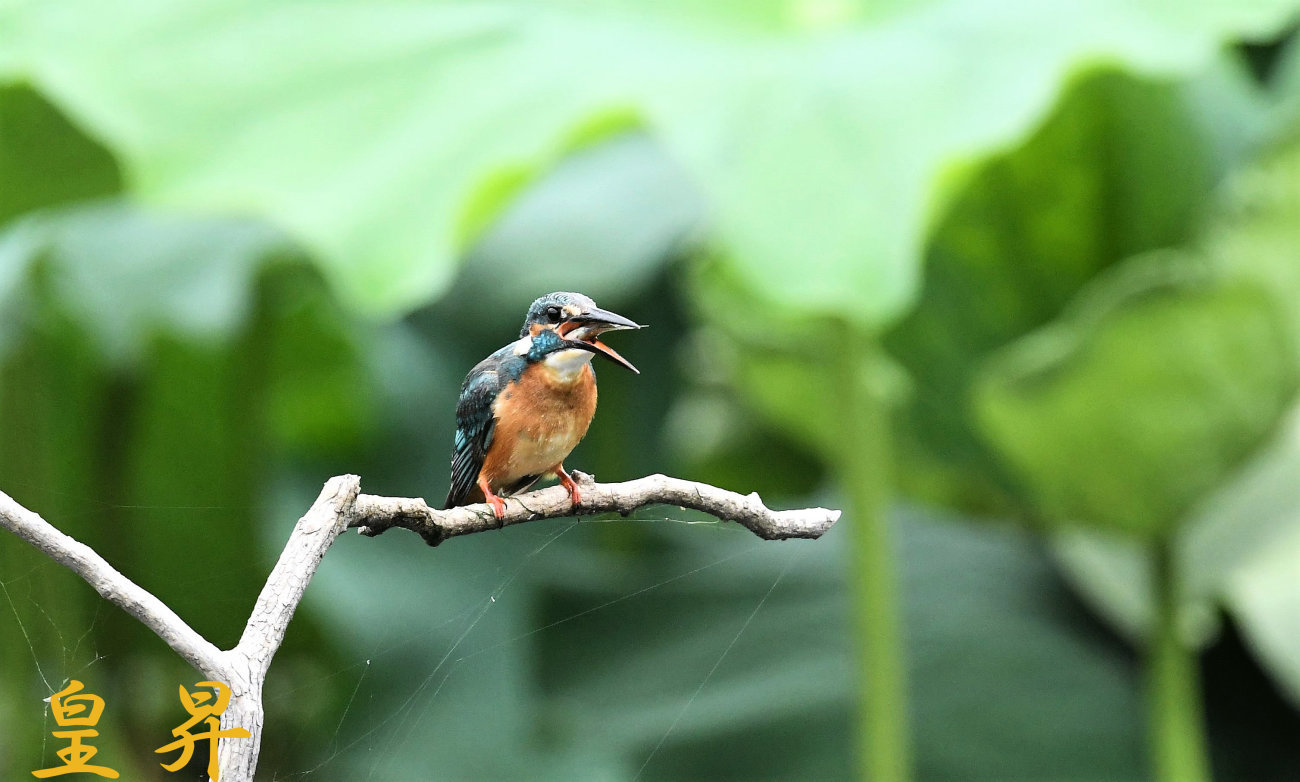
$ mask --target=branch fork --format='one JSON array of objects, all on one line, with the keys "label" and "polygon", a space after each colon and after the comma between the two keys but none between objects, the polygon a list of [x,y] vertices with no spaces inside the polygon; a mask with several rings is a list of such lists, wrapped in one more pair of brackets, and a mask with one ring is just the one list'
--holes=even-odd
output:
[{"label": "branch fork", "polygon": [[252,611],[238,644],[223,651],[194,631],[167,605],[119,572],[92,549],[60,531],[0,491],[0,524],[80,576],[105,598],[141,621],[206,678],[229,684],[233,696],[222,718],[222,728],[245,727],[251,738],[221,739],[218,751],[221,778],[227,782],[252,782],[255,774],[264,719],[262,689],[266,674],[310,581],[329,547],[350,527],[372,537],[397,526],[413,531],[433,547],[453,537],[541,519],[614,512],[625,516],[644,506],[664,504],[703,511],[723,520],[738,522],[763,539],[818,538],[838,520],[841,511],[820,508],[780,511],[768,510],[755,492],[745,496],[704,484],[658,475],[620,483],[599,484],[589,475],[575,471],[572,475],[581,488],[582,504],[574,509],[566,489],[557,485],[506,499],[506,515],[499,521],[486,503],[443,510],[431,509],[423,499],[382,497],[360,493],[360,478],[354,475],[337,476],[327,481],[313,505],[297,522]]}]

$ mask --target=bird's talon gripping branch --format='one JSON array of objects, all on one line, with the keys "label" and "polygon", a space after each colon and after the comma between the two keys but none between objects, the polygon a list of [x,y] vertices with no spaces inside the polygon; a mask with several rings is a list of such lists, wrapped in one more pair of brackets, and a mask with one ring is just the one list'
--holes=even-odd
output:
[{"label": "bird's talon gripping branch", "polygon": [[564,469],[562,465],[559,465],[554,469],[562,485],[568,490],[572,504],[576,510],[581,504],[581,497],[578,485],[573,478]]},{"label": "bird's talon gripping branch", "polygon": [[485,501],[492,507],[493,513],[499,523],[504,519],[506,512],[506,508],[504,500],[493,492],[484,479],[480,477],[477,483],[485,498]]}]

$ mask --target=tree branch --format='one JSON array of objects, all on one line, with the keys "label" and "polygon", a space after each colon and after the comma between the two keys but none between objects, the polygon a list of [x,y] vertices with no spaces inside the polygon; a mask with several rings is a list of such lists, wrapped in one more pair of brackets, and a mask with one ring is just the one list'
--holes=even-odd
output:
[{"label": "tree branch", "polygon": [[506,499],[506,517],[498,521],[486,503],[435,511],[419,498],[391,498],[362,494],[356,498],[356,516],[348,525],[371,537],[397,526],[420,534],[431,547],[453,537],[541,519],[616,512],[625,516],[645,506],[668,505],[702,511],[725,521],[735,521],[763,539],[819,538],[838,520],[841,511],[819,508],[779,511],[769,510],[755,492],[745,496],[709,485],[657,474],[621,483],[599,484],[589,475],[575,470],[572,477],[580,486],[582,503],[575,513],[566,490],[559,485]]},{"label": "tree branch", "polygon": [[106,599],[120,607],[148,627],[184,659],[206,676],[224,681],[229,674],[223,655],[216,647],[191,628],[173,611],[160,600],[121,574],[91,548],[56,529],[37,514],[24,508],[4,492],[0,492],[0,524],[78,575]]},{"label": "tree branch", "polygon": [[[252,734],[247,738],[221,739],[218,750],[221,778],[227,782],[251,782],[255,775],[263,724],[262,689],[267,671],[309,583],[330,546],[347,528],[356,527],[371,537],[393,527],[404,527],[418,533],[432,546],[449,538],[534,520],[575,515],[567,491],[558,485],[507,500],[507,517],[498,521],[485,503],[436,512],[422,500],[360,494],[360,479],[352,474],[330,478],[312,507],[296,524],[253,609],[238,645],[224,652],[199,635],[161,601],[122,575],[89,547],[69,537],[0,491],[0,524],[80,576],[104,597],[140,620],[207,678],[228,684],[233,694],[222,720],[222,728],[244,727]],[[840,517],[840,511],[819,508],[783,511],[769,510],[756,494],[741,495],[704,484],[656,475],[622,483],[598,484],[589,475],[574,472],[583,499],[577,514],[616,512],[625,515],[648,505],[665,504],[704,511],[721,519],[738,522],[764,539],[818,538]]]},{"label": "tree branch", "polygon": [[264,720],[262,689],[268,670],[309,583],[326,553],[338,537],[346,530],[360,486],[360,479],[354,475],[344,475],[328,480],[313,505],[296,523],[255,604],[240,640],[234,649],[227,652],[234,675],[228,682],[233,695],[220,724],[223,729],[242,727],[250,731],[249,739],[222,739],[217,749],[222,780],[252,781],[255,777]]},{"label": "tree branch", "polygon": [[361,487],[358,476],[347,475],[331,478],[307,513],[300,518],[256,602],[248,622],[235,651],[252,658],[269,657],[281,643],[290,620],[321,560],[333,542],[345,529],[354,512],[354,503]]}]

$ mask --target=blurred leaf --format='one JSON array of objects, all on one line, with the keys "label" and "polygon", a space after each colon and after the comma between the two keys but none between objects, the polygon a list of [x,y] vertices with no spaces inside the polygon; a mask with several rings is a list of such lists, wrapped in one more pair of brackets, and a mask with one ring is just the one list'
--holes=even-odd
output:
[{"label": "blurred leaf", "polygon": [[109,152],[86,136],[29,86],[0,82],[0,226],[21,213],[66,202],[104,196],[118,191],[121,186],[120,175],[115,162]]},{"label": "blurred leaf", "polygon": [[1251,649],[1292,704],[1300,708],[1300,582],[1297,564],[1300,560],[1300,513],[1294,513],[1287,538],[1259,551],[1256,559],[1236,573],[1229,584],[1226,596],[1228,608],[1236,618]]},{"label": "blurred leaf", "polygon": [[[313,457],[354,446],[376,421],[368,365],[361,356],[367,334],[345,317],[317,272],[298,260],[280,234],[248,221],[164,217],[116,203],[53,209],[14,221],[0,237],[0,265],[17,281],[6,309],[14,340],[0,367],[0,432],[8,446],[0,459],[0,483],[177,610],[191,625],[222,647],[232,643],[283,538],[265,556],[249,548],[262,509],[258,498],[282,452]],[[80,670],[90,654],[95,677],[130,690],[132,681],[147,680],[152,687],[184,664],[132,618],[103,604],[81,581],[50,564],[65,579],[56,581],[32,566],[25,546],[0,539],[0,567],[37,611],[30,631],[10,639],[8,622],[0,648],[6,660],[33,657],[51,678]],[[122,733],[153,730],[177,704],[135,694],[114,716]],[[23,761],[43,744],[24,730]],[[29,668],[13,666],[19,681],[33,681]],[[153,757],[140,756],[141,767],[157,770]],[[8,759],[0,758],[0,776],[8,776]],[[311,632],[309,619],[294,624]]]},{"label": "blurred leaf", "polygon": [[[911,377],[902,422],[903,485],[915,493],[972,508],[1005,507],[1010,485],[970,419],[971,383],[991,352],[1051,320],[1096,273],[1131,253],[1185,240],[1210,191],[1214,175],[1223,164],[1190,105],[1217,105],[1215,96],[1243,87],[1235,82],[1201,88],[1195,101],[1187,84],[1143,81],[1106,68],[1080,76],[1030,140],[963,173],[948,210],[937,226],[927,254],[926,282],[917,308],[886,335],[886,345]],[[777,320],[772,311],[751,306],[730,265],[712,258],[700,266],[694,288],[701,317],[722,325],[735,344],[732,361],[738,384],[752,403],[793,437],[825,453],[833,453],[843,426],[826,394],[839,380],[835,356],[842,351],[843,337],[833,324],[818,325],[812,310],[805,321]],[[899,379],[881,381],[901,389]]]},{"label": "blurred leaf", "polygon": [[[1273,550],[1286,550],[1300,523],[1300,415],[1291,399],[1286,415],[1279,415],[1268,436],[1242,464],[1206,486],[1183,513],[1182,532],[1176,549],[1182,562],[1185,630],[1189,644],[1204,645],[1217,630],[1215,611],[1221,605],[1236,616],[1264,667],[1292,693],[1298,688],[1294,673],[1300,656],[1280,651],[1277,640],[1289,621],[1288,603],[1300,599],[1300,579],[1274,572]],[[1300,278],[1292,250],[1300,243],[1300,143],[1274,150],[1249,169],[1234,175],[1223,193],[1220,207],[1200,243],[1214,268],[1271,298],[1264,307],[1277,315],[1291,353],[1260,360],[1277,367],[1293,366],[1300,341],[1300,318],[1293,303],[1300,294]],[[1140,545],[1093,531],[1071,529],[1057,535],[1053,548],[1071,579],[1094,608],[1131,638],[1142,636],[1150,618],[1149,559]],[[1238,600],[1234,595],[1238,584],[1270,584],[1274,590],[1267,598],[1242,586],[1251,597]],[[1236,398],[1224,410],[1231,413],[1264,388],[1263,384]],[[1089,479],[1088,460],[1080,459],[1073,475],[1082,487]],[[1223,320],[1213,331],[1225,333],[1241,328],[1241,318]],[[1121,402],[1097,403],[1096,409],[1111,408],[1110,416],[1132,403],[1130,397]],[[1173,352],[1151,357],[1153,363],[1168,367]],[[1115,394],[1125,392],[1124,377],[1111,377]],[[1140,342],[1154,346],[1157,336],[1145,331]],[[1193,341],[1206,345],[1204,336]],[[1203,411],[1194,417],[1208,419]]]},{"label": "blurred leaf", "polygon": [[100,204],[35,215],[14,224],[0,236],[0,277],[20,278],[36,265],[46,293],[85,327],[112,362],[120,363],[138,359],[154,334],[167,331],[194,338],[214,339],[229,335],[247,319],[256,271],[270,256],[288,251],[282,236],[260,224],[237,220],[179,218],[144,212],[118,204]]},{"label": "blurred leaf", "polygon": [[1279,53],[1270,96],[1273,100],[1273,119],[1280,128],[1294,128],[1300,121],[1300,36],[1293,32],[1290,39]]},{"label": "blurred leaf", "polygon": [[[1300,404],[1283,419],[1274,436],[1229,480],[1197,508],[1180,546],[1186,574],[1186,588],[1190,594],[1218,596],[1234,573],[1249,569],[1267,552],[1286,547],[1290,538],[1300,533],[1300,482],[1294,479],[1300,472]],[[1299,579],[1292,583],[1292,591],[1300,592]]]},{"label": "blurred leaf", "polygon": [[829,2],[822,0],[715,0],[706,3],[695,0],[664,0],[651,4],[636,4],[621,0],[551,0],[554,7],[591,12],[640,14],[646,24],[670,22],[685,23],[724,31],[767,32],[817,32],[858,25],[865,21],[878,21],[902,12],[908,12],[934,4],[935,0],[833,0]]},{"label": "blurred leaf", "polygon": [[[765,544],[728,525],[691,525],[651,518],[613,523],[648,528],[642,551],[612,551],[600,544],[606,522],[545,522],[459,540],[431,552],[403,538],[346,539],[324,564],[306,598],[310,611],[329,622],[354,665],[336,674],[358,689],[334,743],[316,748],[331,777],[416,780],[434,766],[451,778],[631,778],[662,738],[665,742],[644,770],[646,779],[852,779],[850,719],[854,687],[842,530],[814,543]],[[924,763],[921,779],[1060,778],[1084,780],[1143,779],[1136,672],[1124,650],[1090,630],[1027,535],[908,512],[900,519],[909,634],[916,667],[914,712]]]},{"label": "blurred leaf", "polygon": [[[197,349],[222,349],[244,333],[257,333],[255,344],[241,349],[245,363],[262,373],[257,382],[266,382],[265,419],[272,441],[310,455],[359,441],[373,423],[374,400],[369,396],[368,368],[362,360],[364,336],[282,235],[259,223],[244,220],[184,218],[157,214],[118,203],[102,203],[41,213],[16,222],[0,236],[0,276],[16,280],[9,292],[11,305],[29,307],[33,289],[85,329],[97,351],[116,367],[147,360],[161,335],[191,343]],[[193,368],[198,373],[223,360],[214,353]],[[142,374],[168,371],[143,366]]]},{"label": "blurred leaf", "polygon": [[[1300,645],[1291,642],[1296,605],[1300,605],[1300,573],[1296,569],[1295,546],[1300,537],[1300,439],[1300,409],[1292,408],[1274,439],[1198,507],[1186,523],[1177,548],[1181,572],[1186,574],[1182,590],[1186,642],[1199,647],[1214,639],[1217,629],[1216,609],[1223,608],[1237,620],[1260,663],[1293,699],[1300,690]],[[1055,536],[1053,550],[1068,576],[1097,611],[1134,641],[1144,636],[1150,619],[1149,560],[1141,546],[1092,531],[1069,530]]]},{"label": "blurred leaf", "polygon": [[1183,548],[1191,593],[1213,597],[1237,621],[1253,654],[1286,696],[1300,706],[1300,561],[1300,452],[1300,406],[1295,406],[1279,428],[1275,439],[1227,486],[1211,498],[1189,527]]},{"label": "blurred leaf", "polygon": [[[896,19],[896,23],[771,52],[764,63],[751,65],[728,97],[700,96],[688,105],[691,117],[718,117],[714,126],[696,122],[665,125],[665,136],[677,145],[714,205],[720,235],[741,286],[767,307],[829,314],[874,327],[889,323],[916,296],[923,231],[937,206],[936,179],[946,166],[970,161],[1020,138],[1040,120],[1062,80],[1079,62],[1114,61],[1143,73],[1189,73],[1204,65],[1190,39],[1180,39],[1165,22],[1206,33],[1218,26],[1263,22],[1262,8],[1235,18],[1209,13],[1173,21],[1138,13],[1128,18],[1107,18],[1119,6],[1000,3],[942,3]],[[1115,31],[1150,33],[1138,52]]]},{"label": "blurred leaf", "polygon": [[1184,519],[1195,503],[1224,480],[1268,434],[1296,391],[1297,353],[1287,322],[1277,313],[1274,299],[1258,286],[1211,274],[1182,254],[1166,253],[1134,258],[1090,286],[1073,312],[1052,325],[1014,344],[990,362],[974,396],[977,415],[986,436],[1048,520],[1114,529],[1144,537],[1167,535]]},{"label": "blurred leaf", "polygon": [[554,160],[553,151],[569,127],[619,98],[617,68],[590,69],[594,57],[612,42],[589,39],[579,25],[524,6],[278,3],[240,9],[213,2],[185,6],[147,1],[120,6],[108,25],[90,24],[97,7],[89,3],[78,11],[30,6],[21,42],[33,78],[105,133],[131,170],[137,191],[170,204],[265,214],[305,243],[322,264],[344,301],[385,314],[419,304],[445,288],[453,271],[454,229],[472,193],[501,169],[533,170]]},{"label": "blurred leaf", "polygon": [[[314,580],[303,607],[338,631],[334,638],[345,658],[364,663],[344,673],[357,684],[356,708],[339,717],[340,734],[331,738],[337,747],[318,746],[308,757],[331,778],[409,780],[426,779],[431,768],[447,779],[572,779],[576,769],[564,767],[564,759],[539,750],[533,737],[534,726],[540,725],[531,681],[533,645],[511,641],[526,632],[534,598],[527,585],[534,569],[547,562],[538,548],[573,522],[540,525],[522,535],[471,536],[433,551],[404,536],[387,536],[371,541],[352,536],[339,543]],[[587,777],[602,778],[599,765],[591,765]],[[292,513],[297,504],[285,504],[285,513]],[[357,590],[359,582],[371,585],[368,590]],[[473,653],[491,647],[491,654]]]},{"label": "blurred leaf", "polygon": [[[35,335],[15,342],[0,358],[0,454],[0,489],[80,541],[98,542],[106,531],[91,499],[98,487],[93,484],[103,423],[98,415],[110,380],[101,365],[86,358],[95,356],[88,335],[65,317],[39,312],[26,312]],[[95,625],[100,598],[78,578],[6,531],[0,531],[0,658],[5,662],[0,667],[0,731],[6,746],[0,750],[0,777],[26,774],[39,766],[17,767],[42,746],[46,728],[37,716],[43,712],[41,700],[56,691],[62,679],[92,663],[99,653],[96,637],[81,645],[67,643]],[[115,724],[120,715],[106,714],[104,730]],[[13,315],[13,307],[4,307],[4,314]]]},{"label": "blurred leaf", "polygon": [[[570,740],[622,750],[630,777],[662,738],[667,740],[645,770],[648,778],[793,779],[851,779],[851,733],[846,721],[854,706],[852,648],[846,603],[843,530],[836,530],[815,544],[759,548],[732,561],[717,562],[746,544],[742,537],[667,528],[677,545],[696,552],[690,559],[672,558],[645,574],[620,572],[621,563],[592,555],[556,572],[551,610],[541,621],[575,617],[547,632],[553,639],[545,644],[549,729]],[[913,708],[924,778],[963,780],[1026,778],[1122,779],[1142,777],[1135,727],[1140,708],[1132,688],[1134,672],[1125,656],[1077,627],[1057,601],[1066,598],[1027,538],[1015,532],[967,528],[920,513],[906,513],[900,523],[902,567],[914,686]],[[700,565],[708,567],[644,593],[634,591]],[[586,615],[579,612],[631,593],[636,598]],[[1044,702],[1053,704],[1054,720],[1035,717]],[[604,571],[606,584],[573,576]],[[1109,746],[1104,765],[1092,746]]]},{"label": "blurred leaf", "polygon": [[1275,309],[1287,319],[1296,344],[1300,344],[1300,309],[1294,305],[1300,298],[1300,263],[1296,263],[1295,248],[1300,246],[1300,118],[1299,114],[1287,137],[1279,139],[1260,159],[1230,179],[1225,188],[1220,206],[1203,239],[1204,252],[1229,273],[1254,282],[1276,299]]},{"label": "blurred leaf", "polygon": [[1237,50],[1227,50],[1201,75],[1182,84],[1180,92],[1197,127],[1197,134],[1212,147],[1209,159],[1215,182],[1236,171],[1273,138],[1279,128],[1274,96],[1257,82],[1244,57]]},{"label": "blurred leaf", "polygon": [[735,401],[733,394],[713,393],[682,394],[673,407],[665,424],[665,431],[675,456],[686,465],[686,473],[696,480],[745,492],[757,489],[769,503],[781,503],[780,496],[801,496],[810,493],[821,484],[824,471],[814,451],[799,447],[792,439],[779,436]]},{"label": "blurred leaf", "polygon": [[[250,555],[248,543],[257,522],[255,499],[263,481],[267,436],[257,426],[257,402],[262,390],[237,342],[193,342],[168,333],[150,341],[137,382],[120,388],[115,418],[116,440],[102,448],[100,469],[117,484],[111,502],[117,507],[103,515],[120,538],[100,546],[137,583],[160,598],[200,633],[224,649],[237,641],[266,572],[258,558]],[[125,615],[113,620],[128,637],[147,638],[150,633]]]},{"label": "blurred leaf", "polygon": [[912,528],[905,528],[901,552],[903,594],[909,596],[908,635],[915,703],[914,718],[922,779],[1012,779],[1137,780],[1149,778],[1141,740],[1142,709],[1137,669],[1131,657],[1086,625],[1043,557],[1035,539],[1021,530],[973,524],[970,518],[939,517],[919,512]]},{"label": "blurred leaf", "polygon": [[367,441],[374,433],[378,417],[377,378],[390,382],[385,368],[369,357],[376,336],[369,326],[351,319],[314,270],[297,263],[277,267],[262,277],[258,292],[258,321],[248,328],[254,342],[245,351],[261,360],[262,381],[266,383],[264,423],[273,442],[299,457],[319,457],[348,451]]},{"label": "blurred leaf", "polygon": [[[792,355],[775,351],[767,352],[755,350],[740,362],[736,382],[756,408],[782,424],[786,434],[806,447],[820,453],[826,459],[834,459],[834,444],[839,443],[843,425],[832,406],[830,389],[826,385],[825,373],[834,371],[831,359],[817,355]],[[821,372],[810,370],[809,363],[814,363]]]},{"label": "blurred leaf", "polygon": [[[1253,551],[1241,545],[1243,536],[1238,529],[1216,541],[1219,549],[1235,552],[1250,551],[1250,558],[1235,570],[1227,587],[1227,608],[1236,617],[1251,648],[1293,703],[1300,703],[1300,644],[1296,620],[1300,613],[1300,572],[1296,567],[1300,530],[1300,437],[1300,414],[1295,413],[1279,430],[1279,445],[1271,453],[1271,465],[1261,466],[1245,502],[1232,509],[1239,527],[1250,531],[1262,523],[1272,523],[1268,538],[1246,537],[1247,543],[1255,543]],[[1300,268],[1295,261],[1295,248],[1300,246],[1300,127],[1293,123],[1290,141],[1234,181],[1229,193],[1230,209],[1208,239],[1209,251],[1238,273],[1253,275],[1275,295],[1279,310],[1290,316],[1292,332],[1300,343],[1300,310],[1294,305],[1300,298]],[[1300,62],[1300,48],[1292,43],[1292,58]]]},{"label": "blurred leaf", "polygon": [[779,432],[820,457],[824,464],[832,463],[842,453],[843,407],[836,389],[853,370],[852,375],[884,396],[895,400],[903,395],[906,381],[892,362],[876,353],[868,357],[855,356],[844,342],[850,332],[843,321],[835,320],[828,312],[810,311],[799,317],[786,317],[787,313],[754,306],[734,274],[734,267],[716,254],[703,257],[692,269],[690,291],[697,317],[714,327],[702,333],[708,354],[696,362],[732,384],[745,404],[770,422]]},{"label": "blurred leaf", "polygon": [[[1068,581],[1082,600],[1116,631],[1131,643],[1138,644],[1144,639],[1152,620],[1150,556],[1144,543],[1114,532],[1083,528],[1067,528],[1055,532],[1050,539],[1051,550]],[[1217,616],[1203,609],[1204,601],[1185,592],[1180,626],[1185,644],[1198,648],[1212,640],[1218,630]]]},{"label": "blurred leaf", "polygon": [[520,302],[521,307],[541,293],[553,290],[579,290],[602,302],[633,298],[651,284],[666,260],[672,259],[703,218],[704,204],[681,170],[645,134],[633,133],[612,137],[575,152],[503,210],[500,217],[467,254],[466,267],[449,299],[460,300],[467,317],[480,317],[484,301]]},{"label": "blurred leaf", "polygon": [[[65,202],[100,197],[116,192],[122,185],[115,161],[109,153],[84,135],[28,85],[7,84],[0,80],[0,230],[8,226],[10,220],[25,212],[55,206]],[[0,305],[10,317],[0,318],[0,356],[14,339],[24,316],[24,303],[15,294],[23,282],[27,269],[27,263],[4,257],[7,252],[0,247]]]},{"label": "blurred leaf", "polygon": [[[1229,10],[1112,3],[935,2],[867,24],[852,6],[801,4],[782,23],[762,22],[744,32],[676,6],[653,21],[627,3],[610,4],[602,14],[580,14],[568,4],[265,4],[247,7],[138,0],[105,9],[94,3],[25,3],[6,9],[0,67],[23,74],[107,141],[125,163],[136,191],[169,204],[255,212],[286,228],[315,252],[343,298],[373,312],[401,311],[445,289],[452,273],[457,221],[469,210],[475,227],[529,175],[553,163],[567,133],[613,108],[632,109],[701,187],[712,205],[718,232],[741,286],[769,306],[823,311],[867,326],[896,318],[916,294],[923,231],[937,202],[931,188],[944,167],[1013,142],[1038,122],[1065,77],[1081,63],[1106,60],[1143,73],[1182,74],[1198,71],[1226,38],[1277,30],[1297,4],[1279,0]],[[771,17],[773,6],[730,5],[722,17]]]},{"label": "blurred leaf", "polygon": [[[1213,169],[1220,163],[1189,105],[1188,87],[1179,84],[1146,82],[1109,69],[1081,77],[1040,129],[1024,145],[979,165],[936,228],[927,254],[926,281],[917,308],[890,331],[886,343],[916,381],[905,416],[908,446],[921,450],[904,464],[913,469],[929,463],[928,471],[949,482],[939,493],[943,501],[981,505],[1010,487],[970,417],[971,384],[993,351],[1052,320],[1095,275],[1125,256],[1187,240],[1194,220],[1211,193]],[[903,482],[916,485],[927,476],[903,473]]]}]

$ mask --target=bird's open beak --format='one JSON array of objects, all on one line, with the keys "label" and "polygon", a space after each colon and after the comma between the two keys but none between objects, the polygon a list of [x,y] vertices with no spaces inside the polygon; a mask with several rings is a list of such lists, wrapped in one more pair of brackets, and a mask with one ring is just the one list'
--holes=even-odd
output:
[{"label": "bird's open beak", "polygon": [[569,340],[581,343],[594,353],[603,355],[612,361],[639,375],[639,370],[630,362],[613,349],[598,339],[599,335],[607,331],[639,329],[644,326],[615,313],[598,308],[593,308],[561,324],[557,329],[561,336]]}]

